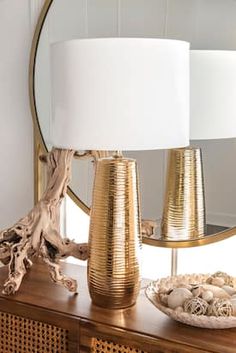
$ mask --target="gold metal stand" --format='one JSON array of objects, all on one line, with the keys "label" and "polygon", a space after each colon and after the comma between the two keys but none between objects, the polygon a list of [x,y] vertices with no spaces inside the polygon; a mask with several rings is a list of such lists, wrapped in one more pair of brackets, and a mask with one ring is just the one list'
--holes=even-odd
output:
[{"label": "gold metal stand", "polygon": [[172,249],[171,252],[171,276],[175,276],[177,275],[178,265],[178,249]]},{"label": "gold metal stand", "polygon": [[141,230],[139,208],[139,194],[136,167],[136,161],[131,159],[126,159],[119,156],[101,159],[97,161],[93,194],[93,199],[91,213],[89,244],[88,279],[89,289],[92,300],[97,305],[109,308],[122,308],[130,306],[134,304],[138,295],[140,287],[140,267],[139,263],[141,246]]}]

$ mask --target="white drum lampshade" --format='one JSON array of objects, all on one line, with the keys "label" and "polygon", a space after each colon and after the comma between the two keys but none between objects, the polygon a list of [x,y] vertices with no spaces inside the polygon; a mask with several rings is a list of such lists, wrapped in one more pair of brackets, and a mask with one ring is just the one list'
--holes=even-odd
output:
[{"label": "white drum lampshade", "polygon": [[[52,45],[52,80],[53,102],[52,142],[55,147],[78,150],[106,150],[111,151],[134,150],[144,150],[179,147],[183,147],[189,144],[189,44],[181,41],[158,39],[138,39],[115,38],[111,39],[93,39],[73,40]],[[88,279],[89,291],[93,302],[97,305],[115,309],[131,306],[135,303],[140,287],[140,270],[141,226],[139,206],[139,194],[136,162],[132,159],[125,159],[117,152],[113,158],[99,159],[96,163],[96,168],[91,211],[89,243]]]},{"label": "white drum lampshade", "polygon": [[231,138],[236,137],[236,51],[222,51],[196,50],[192,50],[190,56],[190,139],[194,140],[207,139]]},{"label": "white drum lampshade", "polygon": [[189,125],[189,43],[177,40],[124,38],[108,38],[106,39],[88,39],[74,40],[53,44],[51,52],[53,105],[52,142],[54,146],[79,150],[143,150],[165,148],[182,147],[188,145]]}]

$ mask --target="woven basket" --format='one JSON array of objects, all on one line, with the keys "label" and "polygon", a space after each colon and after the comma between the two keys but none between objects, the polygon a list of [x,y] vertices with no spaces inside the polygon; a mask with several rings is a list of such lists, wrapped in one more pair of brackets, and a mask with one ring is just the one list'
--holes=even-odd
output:
[{"label": "woven basket", "polygon": [[[173,319],[182,323],[189,325],[203,328],[216,329],[223,329],[236,327],[236,316],[224,317],[220,317],[201,315],[200,316],[186,313],[184,312],[181,313],[167,307],[162,304],[159,299],[158,293],[160,288],[164,286],[170,289],[174,287],[179,283],[194,284],[204,283],[210,275],[208,274],[193,274],[189,275],[182,275],[164,278],[150,283],[146,290],[146,295],[149,300],[161,311]],[[236,288],[236,277],[234,280],[234,285]]]}]

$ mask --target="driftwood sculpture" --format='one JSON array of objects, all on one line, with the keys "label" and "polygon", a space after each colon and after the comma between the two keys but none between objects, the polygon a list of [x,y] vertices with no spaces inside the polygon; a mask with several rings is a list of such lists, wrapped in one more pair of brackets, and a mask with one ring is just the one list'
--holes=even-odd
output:
[{"label": "driftwood sculpture", "polygon": [[48,266],[51,277],[54,282],[62,285],[70,291],[77,292],[77,281],[68,277],[61,272],[59,260],[64,259],[69,256],[73,256],[79,259],[86,260],[88,255],[87,247],[87,243],[78,244],[68,239],[64,239],[60,234],[59,227],[59,216],[61,203],[66,193],[71,173],[71,161],[75,151],[69,150],[53,149],[48,155],[43,157],[43,161],[47,163],[48,180],[46,189],[41,199],[29,213],[28,215],[21,219],[12,227],[0,232],[0,261],[5,265],[9,265],[9,275],[4,285],[3,294],[14,294],[19,288],[23,278],[27,270],[32,264],[32,258],[39,255]]},{"label": "driftwood sculpture", "polygon": [[147,236],[149,237],[155,234],[155,231],[158,226],[157,221],[153,220],[147,220],[143,219],[141,223],[141,228],[142,236]]}]

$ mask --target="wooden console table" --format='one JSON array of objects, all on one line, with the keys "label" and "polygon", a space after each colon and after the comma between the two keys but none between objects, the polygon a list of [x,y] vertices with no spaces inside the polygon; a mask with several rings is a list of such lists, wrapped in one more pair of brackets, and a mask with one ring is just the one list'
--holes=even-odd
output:
[{"label": "wooden console table", "polygon": [[[191,352],[196,353],[204,352],[236,353],[236,329],[222,330],[205,330],[187,326],[174,322],[156,309],[146,298],[142,288],[137,304],[131,308],[116,311],[100,308],[92,305],[87,289],[86,268],[73,265],[65,264],[64,268],[66,273],[78,280],[79,286],[79,296],[72,295],[63,288],[51,282],[48,273],[44,264],[36,263],[26,276],[19,293],[10,297],[0,294],[0,353],[76,353],[80,352],[103,353],[183,353]],[[0,284],[7,276],[6,268],[0,268]]]}]

